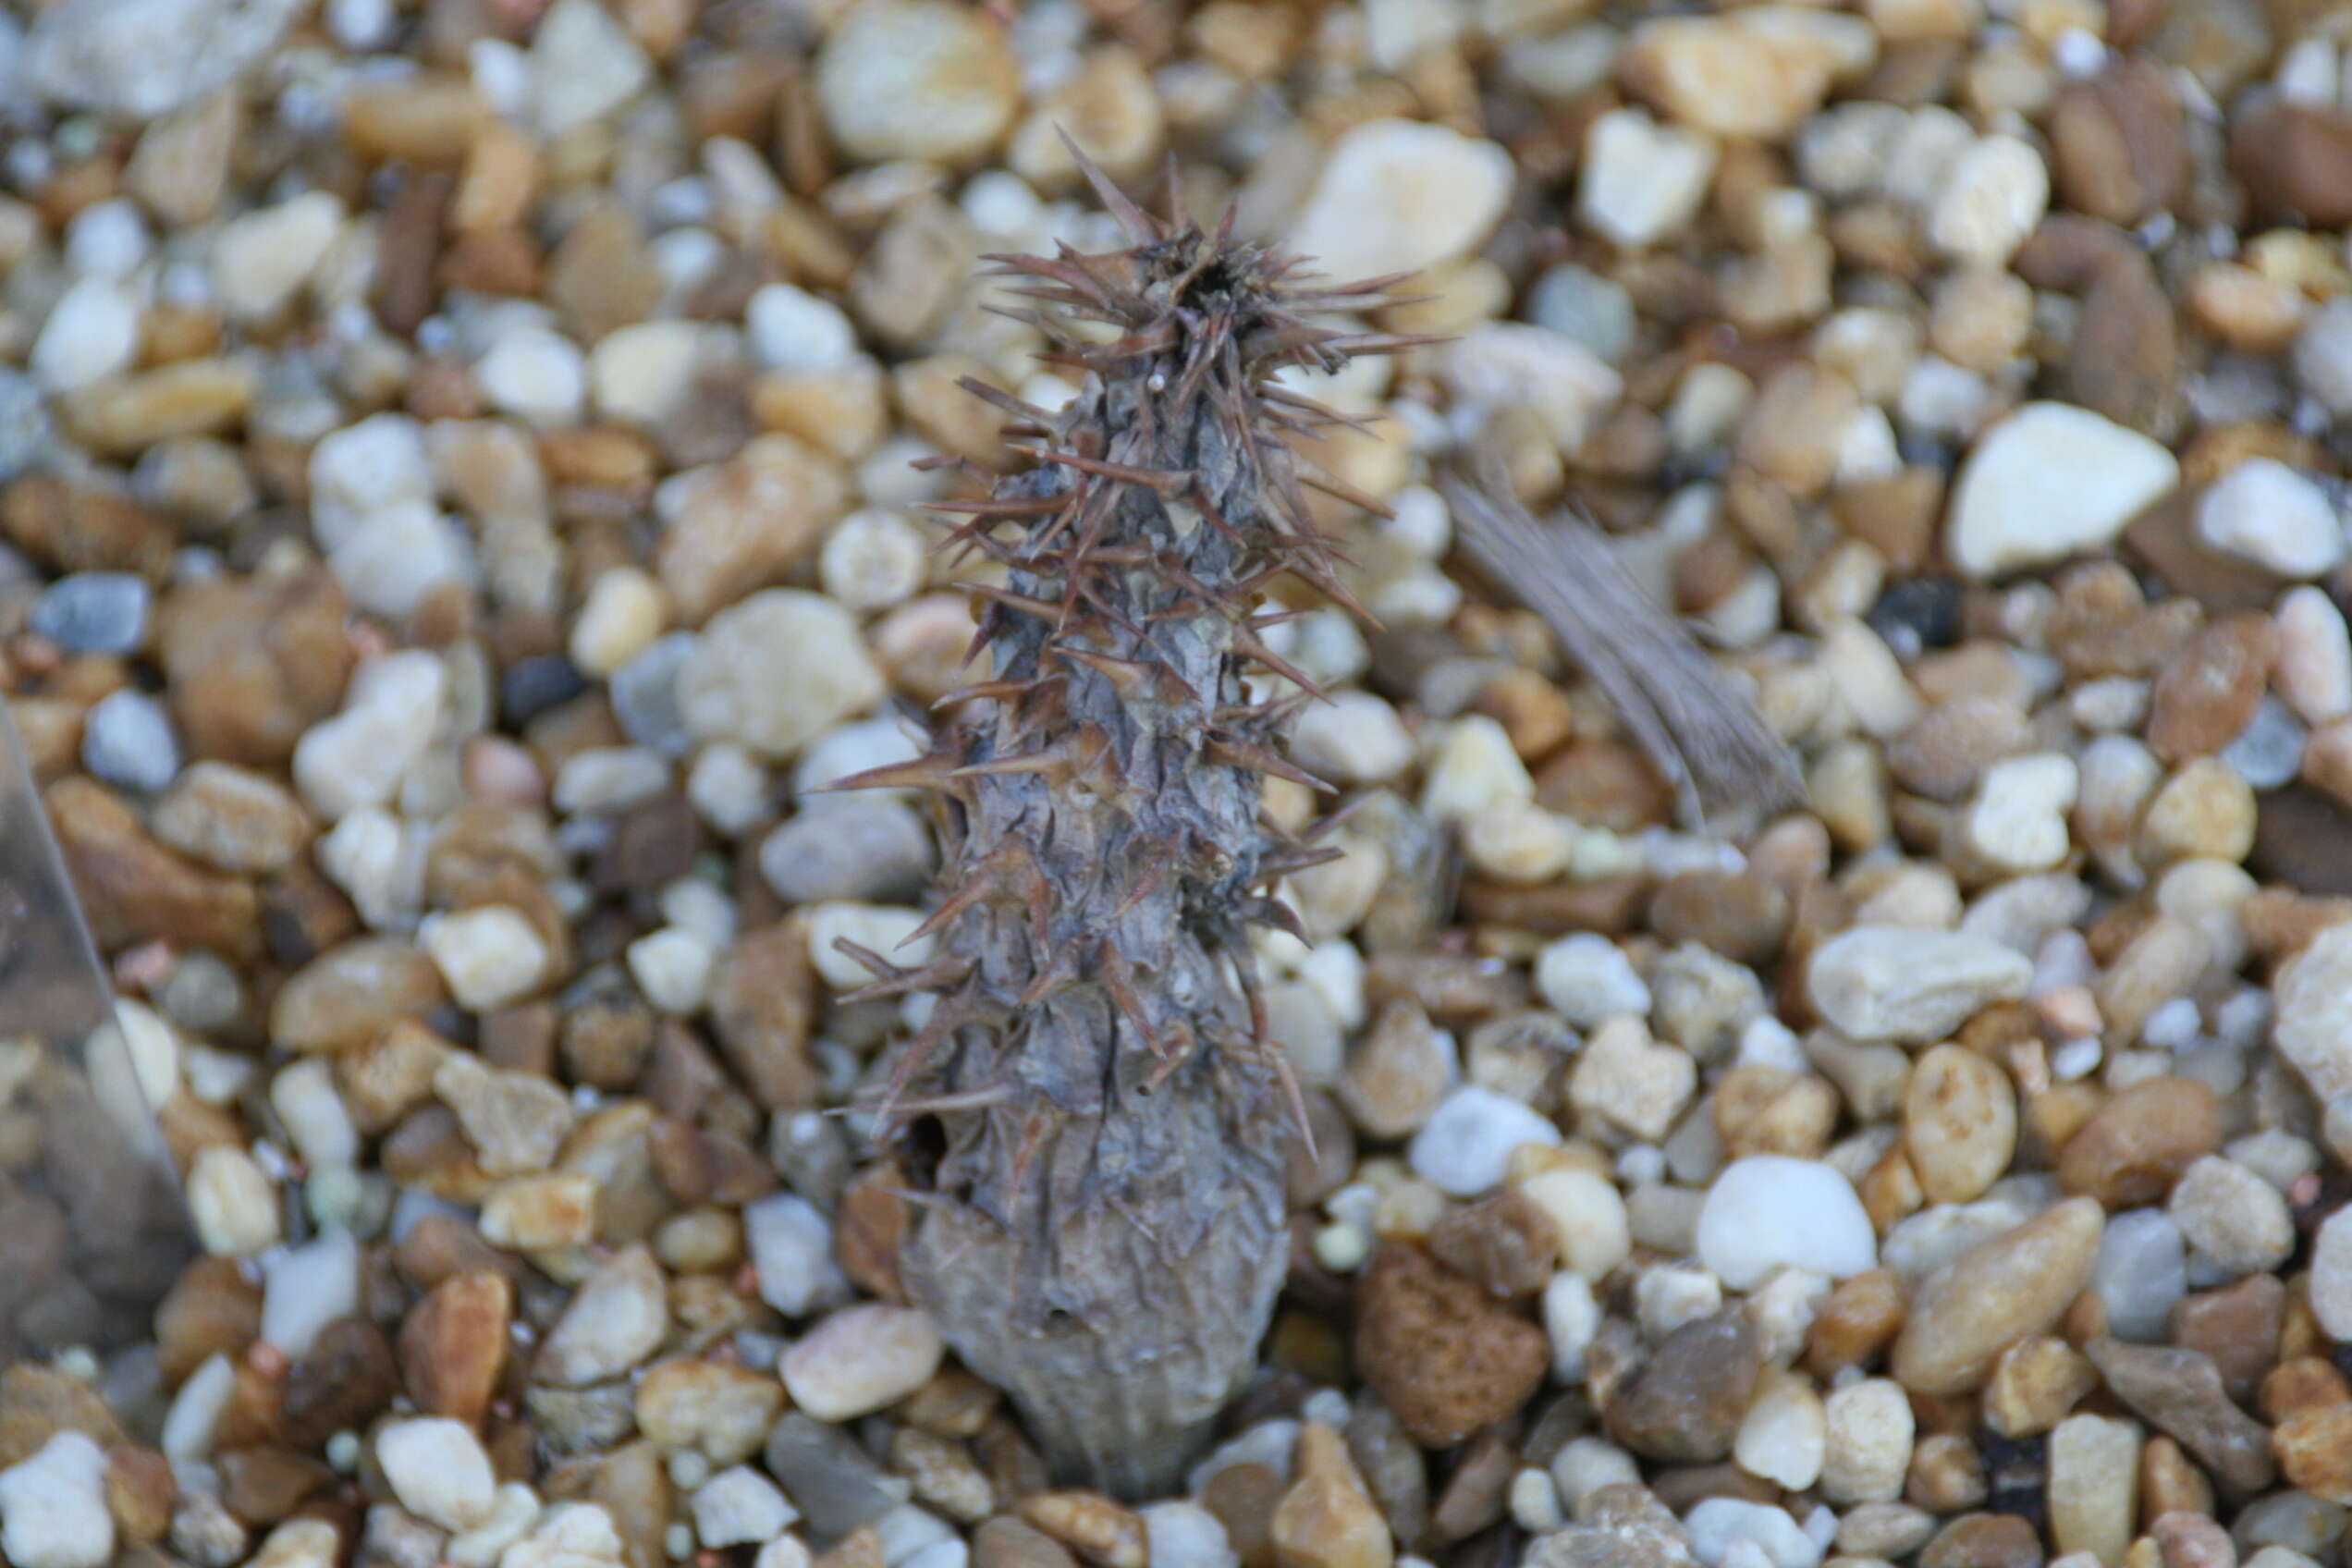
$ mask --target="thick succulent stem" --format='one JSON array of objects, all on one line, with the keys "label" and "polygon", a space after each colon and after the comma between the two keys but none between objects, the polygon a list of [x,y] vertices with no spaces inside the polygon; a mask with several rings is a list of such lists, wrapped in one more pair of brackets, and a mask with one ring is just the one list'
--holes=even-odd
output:
[{"label": "thick succulent stem", "polygon": [[1245,925],[1282,916],[1265,890],[1297,852],[1259,821],[1261,773],[1288,772],[1269,713],[1244,690],[1244,671],[1273,660],[1250,626],[1267,582],[1286,571],[1337,593],[1325,547],[1309,522],[1280,437],[1329,416],[1265,385],[1283,365],[1334,365],[1352,346],[1292,312],[1369,300],[1366,290],[1298,290],[1288,258],[1142,214],[1102,186],[1134,245],[1110,256],[1014,259],[1063,358],[1087,373],[1075,402],[1053,415],[1003,399],[1035,443],[1036,465],[974,503],[957,538],[1007,565],[1004,587],[983,589],[980,642],[994,665],[918,775],[942,793],[949,843],[930,1015],[900,1060],[888,1109],[924,1200],[902,1256],[903,1278],[967,1366],[1011,1392],[1059,1473],[1131,1496],[1169,1483],[1252,1364],[1285,1269],[1283,1150],[1295,1119],[1296,1091],[1264,1033]]}]

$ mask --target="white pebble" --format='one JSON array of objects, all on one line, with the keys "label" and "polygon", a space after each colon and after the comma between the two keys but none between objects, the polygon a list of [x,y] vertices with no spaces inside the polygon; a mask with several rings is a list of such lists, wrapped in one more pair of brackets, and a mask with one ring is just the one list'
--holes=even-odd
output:
[{"label": "white pebble", "polygon": [[186,1181],[187,1200],[198,1237],[207,1252],[215,1256],[241,1257],[254,1256],[278,1241],[281,1233],[276,1196],[271,1182],[250,1154],[234,1145],[209,1145],[196,1157]]},{"label": "white pebble", "polygon": [[349,1231],[333,1229],[307,1244],[281,1253],[270,1262],[264,1277],[261,1338],[294,1362],[309,1353],[319,1333],[331,1322],[361,1311],[361,1258],[358,1243]]},{"label": "white pebble", "polygon": [[1391,704],[1374,693],[1353,690],[1335,693],[1329,702],[1312,704],[1299,714],[1292,736],[1292,754],[1301,766],[1317,777],[1335,784],[1384,782],[1398,777],[1414,762],[1414,741]]},{"label": "white pebble", "polygon": [[1775,1268],[1791,1266],[1842,1280],[1877,1266],[1875,1233],[1852,1184],[1831,1165],[1778,1156],[1754,1156],[1728,1164],[1711,1183],[1698,1219],[1697,1252],[1706,1266],[1733,1290],[1751,1290]]},{"label": "white pebble", "polygon": [[345,213],[339,200],[325,191],[312,191],[237,216],[220,229],[212,247],[211,272],[214,298],[233,318],[250,323],[274,317],[311,277],[341,231]]},{"label": "white pebble", "polygon": [[2195,521],[2198,536],[2211,548],[2255,563],[2289,581],[2306,581],[2323,576],[2343,561],[2347,551],[2344,520],[2321,487],[2297,471],[2271,458],[2254,458],[2242,462],[2212,484],[2199,500]]},{"label": "white pebble", "polygon": [[1818,1568],[1824,1553],[1784,1508],[1718,1496],[1700,1502],[1684,1517],[1693,1553],[1706,1568],[1719,1568],[1730,1560],[1735,1546],[1745,1542],[1760,1549],[1771,1568]]},{"label": "white pebble", "polygon": [[1469,139],[1441,126],[1398,119],[1377,119],[1359,124],[1343,134],[1325,160],[1317,183],[1291,231],[1292,249],[1317,259],[1319,268],[1338,279],[1421,269],[1476,249],[1503,214],[1513,177],[1509,152],[1493,141]]},{"label": "white pebble", "polygon": [[668,613],[665,596],[655,578],[636,566],[621,565],[604,570],[592,584],[572,628],[567,646],[573,663],[590,680],[603,679],[643,651],[661,634]]},{"label": "white pebble", "polygon": [[2004,265],[2040,222],[2047,209],[2051,192],[2049,173],[2038,150],[2015,137],[1993,134],[1979,141],[1954,162],[1929,213],[1928,235],[1939,250],[1960,260],[1993,265]]},{"label": "white pebble", "polygon": [[790,1318],[804,1317],[816,1309],[844,1301],[851,1295],[849,1282],[835,1260],[832,1226],[820,1210],[792,1193],[777,1193],[743,1206],[744,1247],[753,1266],[761,1299]]},{"label": "white pebble", "polygon": [[0,1542],[15,1568],[100,1568],[114,1555],[115,1529],[106,1497],[107,1458],[95,1441],[78,1430],[58,1431],[32,1456],[0,1473]]},{"label": "white pebble", "polygon": [[1953,564],[1964,576],[1983,579],[2105,547],[2143,508],[2178,485],[2179,461],[2163,445],[2086,409],[2052,401],[2027,403],[1984,433],[1958,472],[1944,544]]},{"label": "white pebble", "polygon": [[766,369],[799,373],[822,373],[840,370],[859,354],[857,334],[846,312],[834,303],[789,284],[769,284],[756,290],[746,304],[745,320],[748,340],[755,359]]},{"label": "white pebble", "polygon": [[1577,212],[1586,224],[1621,248],[1639,251],[1684,228],[1698,213],[1716,168],[1720,152],[1714,140],[1698,131],[1659,123],[1641,108],[1617,108],[1597,117],[1587,129],[1576,194]]},{"label": "white pebble", "polygon": [[628,967],[644,998],[655,1010],[676,1016],[689,1016],[702,1009],[707,999],[719,952],[704,935],[679,925],[668,925],[631,942],[626,950]]},{"label": "white pebble", "polygon": [[551,956],[544,939],[525,916],[511,905],[493,904],[433,917],[422,926],[419,938],[460,1007],[478,1013],[502,1007],[526,997],[547,979]]},{"label": "white pebble", "polygon": [[52,392],[70,392],[95,383],[127,367],[137,353],[141,315],[136,297],[127,285],[110,278],[91,276],[75,283],[56,300],[35,340],[28,362],[36,380]]},{"label": "white pebble", "polygon": [[1511,1153],[1525,1143],[1556,1147],[1562,1141],[1560,1128],[1528,1106],[1482,1087],[1471,1085],[1454,1090],[1413,1137],[1406,1155],[1412,1172],[1451,1195],[1468,1198],[1485,1193],[1501,1182]]},{"label": "white pebble", "polygon": [[539,425],[562,425],[577,422],[585,405],[587,387],[586,364],[581,350],[569,339],[547,328],[525,325],[503,331],[474,366],[474,379],[492,406]]},{"label": "white pebble", "polygon": [[1536,984],[1545,1001],[1578,1028],[1592,1028],[1614,1015],[1648,1016],[1652,996],[1623,950],[1608,937],[1593,933],[1574,933],[1546,946],[1537,955],[1535,969]]},{"label": "white pebble", "polygon": [[900,513],[884,508],[869,508],[851,513],[836,525],[819,550],[818,575],[827,595],[859,612],[877,611],[901,603],[921,588],[929,564],[929,545],[922,532]]},{"label": "white pebble", "polygon": [[692,1494],[690,1504],[698,1537],[705,1549],[717,1549],[772,1538],[799,1520],[800,1514],[772,1480],[753,1466],[738,1464],[712,1476]]},{"label": "white pebble", "polygon": [[400,1504],[427,1522],[455,1532],[484,1523],[494,1511],[497,1483],[491,1463],[472,1431],[461,1422],[442,1416],[392,1422],[376,1433],[376,1459]]},{"label": "white pebble", "polygon": [[928,1316],[918,1309],[869,1302],[835,1312],[787,1353],[781,1364],[782,1378],[796,1407],[819,1421],[843,1422],[882,1409],[919,1389],[937,1368],[945,1348]]},{"label": "white pebble", "polygon": [[811,958],[821,977],[836,991],[855,989],[872,983],[877,976],[853,957],[836,949],[836,941],[846,940],[902,967],[919,967],[929,961],[936,948],[936,936],[913,937],[925,918],[917,910],[844,901],[817,904],[807,913]]}]

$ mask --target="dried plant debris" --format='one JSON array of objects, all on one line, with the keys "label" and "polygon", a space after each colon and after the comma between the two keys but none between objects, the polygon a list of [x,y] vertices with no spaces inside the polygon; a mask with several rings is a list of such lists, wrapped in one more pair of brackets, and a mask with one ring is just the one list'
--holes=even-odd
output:
[{"label": "dried plant debris", "polygon": [[1476,484],[1455,473],[1442,484],[1464,552],[1485,575],[1534,609],[1599,690],[1674,791],[1684,819],[1695,827],[1728,816],[1749,824],[1803,804],[1807,793],[1795,754],[1712,658],[1620,566],[1592,523],[1574,514],[1541,523],[1520,504],[1500,475],[1489,472]]},{"label": "dried plant debris", "polygon": [[[885,971],[872,995],[927,990],[937,1001],[900,1060],[882,1110],[904,1126],[922,1205],[901,1262],[909,1288],[968,1366],[1012,1393],[1059,1468],[1124,1494],[1167,1483],[1250,1366],[1284,1271],[1284,1144],[1305,1126],[1300,1092],[1268,1032],[1246,926],[1297,927],[1268,890],[1279,877],[1329,857],[1273,829],[1260,813],[1263,776],[1317,783],[1282,757],[1281,718],[1321,692],[1266,643],[1265,589],[1288,573],[1346,601],[1281,438],[1341,418],[1270,379],[1292,365],[1328,371],[1404,340],[1313,325],[1313,312],[1376,304],[1387,281],[1324,288],[1303,281],[1302,261],[1175,216],[1157,220],[1094,176],[1131,244],[1117,253],[1001,258],[1054,347],[1048,359],[1086,377],[1074,401],[1052,413],[972,383],[1018,421],[1009,433],[1037,464],[972,504],[949,540],[1004,567],[1005,586],[985,586],[975,650],[991,678],[951,696],[957,717],[929,757],[849,783],[928,786],[946,801],[946,896],[917,934],[938,937],[937,956],[919,971]],[[1296,695],[1253,702],[1244,679],[1254,669],[1283,678]]]}]

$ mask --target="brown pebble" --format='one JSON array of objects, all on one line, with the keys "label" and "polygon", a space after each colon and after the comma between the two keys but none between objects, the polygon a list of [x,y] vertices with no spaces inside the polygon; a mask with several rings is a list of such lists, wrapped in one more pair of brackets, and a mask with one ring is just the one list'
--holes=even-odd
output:
[{"label": "brown pebble", "polygon": [[324,569],[286,577],[194,579],[165,594],[157,606],[157,647],[166,678],[164,690],[191,754],[263,767],[286,764],[301,734],[336,709],[353,661],[344,630],[349,605],[332,577]]},{"label": "brown pebble", "polygon": [[2200,1352],[2212,1359],[2232,1399],[2241,1404],[2249,1404],[2265,1376],[2277,1363],[2285,1297],[2285,1285],[2272,1273],[2255,1273],[2227,1287],[2192,1293],[2174,1304],[2168,1317],[2168,1339],[2180,1348]]},{"label": "brown pebble", "polygon": [[1549,1341],[1537,1326],[1495,1303],[1477,1284],[1440,1267],[1417,1248],[1391,1243],[1382,1247],[1358,1283],[1354,1354],[1365,1378],[1380,1394],[1415,1441],[1428,1449],[1445,1448],[1519,1408],[1539,1386],[1550,1362]]},{"label": "brown pebble", "polygon": [[222,1479],[222,1501],[233,1514],[251,1525],[269,1525],[284,1520],[304,1502],[337,1485],[336,1473],[322,1462],[280,1446],[248,1447],[221,1454],[215,1460]]},{"label": "brown pebble", "polygon": [[2236,1568],[2236,1551],[2228,1531],[2212,1519],[2178,1512],[2159,1514],[2149,1528],[2156,1542],[2163,1568]]},{"label": "brown pebble", "polygon": [[436,1285],[407,1317],[398,1338],[401,1369],[409,1392],[423,1411],[477,1425],[488,1411],[506,1365],[513,1295],[508,1280],[499,1272],[483,1270],[454,1275]]},{"label": "brown pebble", "polygon": [[319,1451],[337,1430],[361,1429],[399,1392],[399,1378],[391,1349],[374,1320],[354,1317],[336,1320],[321,1330],[312,1348],[288,1374],[281,1404],[282,1433],[287,1442],[299,1450]]},{"label": "brown pebble", "polygon": [[1663,1460],[1712,1462],[1727,1454],[1761,1367],[1761,1347],[1757,1331],[1745,1312],[1733,1306],[1675,1329],[1660,1343],[1634,1375],[1609,1395],[1605,1414],[1611,1435],[1638,1454]]},{"label": "brown pebble", "polygon": [[1824,1382],[1844,1367],[1869,1367],[1894,1339],[1903,1322],[1905,1304],[1901,1278],[1888,1269],[1871,1269],[1836,1284],[1817,1312],[1807,1336],[1806,1367]]},{"label": "brown pebble", "polygon": [[2303,1412],[2352,1402],[2352,1386],[2330,1361],[2319,1355],[2302,1355],[2279,1363],[2261,1381],[2256,1403],[2264,1419],[2275,1425]]},{"label": "brown pebble", "polygon": [[1466,1207],[1449,1209],[1430,1231],[1427,1243],[1431,1254],[1444,1266],[1483,1285],[1499,1299],[1530,1295],[1549,1282],[1559,1253],[1558,1231],[1542,1208],[1513,1187],[1508,1187]]},{"label": "brown pebble", "polygon": [[2316,227],[2334,227],[2352,221],[2352,117],[2332,108],[2293,102],[2275,94],[2257,94],[2231,122],[2229,142],[2229,168],[2243,183],[2259,215],[2299,219]]},{"label": "brown pebble", "polygon": [[2049,1432],[2099,1385],[2098,1373],[2088,1359],[2061,1338],[2034,1334],[2008,1347],[1996,1359],[1982,1401],[1986,1427],[2004,1438],[2017,1439]]},{"label": "brown pebble", "polygon": [[1886,762],[1890,774],[1906,789],[1933,800],[1957,802],[1968,793],[1984,769],[1994,762],[2031,748],[2031,733],[2020,706],[2001,697],[1960,697],[1931,707],[1886,747]]},{"label": "brown pebble", "polygon": [[2135,250],[2125,251],[2100,271],[2082,299],[2067,356],[2064,386],[2069,399],[2129,428],[2150,434],[2169,430],[2177,421],[2180,398],[2180,348],[2173,304],[2148,257]]},{"label": "brown pebble", "polygon": [[58,1432],[70,1430],[85,1434],[104,1450],[125,1440],[120,1424],[92,1383],[34,1362],[17,1362],[0,1373],[0,1469],[14,1466],[36,1453]]},{"label": "brown pebble", "polygon": [[123,1443],[108,1454],[105,1484],[109,1511],[124,1538],[132,1546],[148,1546],[160,1539],[169,1528],[178,1494],[177,1478],[170,1462],[159,1452],[137,1443]]},{"label": "brown pebble", "polygon": [[2159,1516],[2169,1511],[2211,1515],[2216,1506],[2216,1495],[2211,1482],[2174,1439],[2160,1433],[2150,1437],[2141,1451],[2139,1483],[2143,1518]]},{"label": "brown pebble", "polygon": [[2272,1432],[2272,1442],[2284,1477],[2290,1485],[2335,1505],[2352,1504],[2352,1402],[2300,1411],[2285,1418]]},{"label": "brown pebble", "polygon": [[1017,1505],[1022,1517],[1100,1568],[1146,1568],[1149,1554],[1142,1521],[1133,1513],[1098,1493],[1084,1491],[1038,1493],[1023,1498]]},{"label": "brown pebble", "polygon": [[1225,1525],[1228,1541],[1241,1561],[1242,1568],[1274,1568],[1275,1560],[1270,1533],[1270,1520],[1287,1485],[1273,1470],[1256,1464],[1239,1464],[1220,1468],[1211,1476],[1200,1495],[1201,1503]]},{"label": "brown pebble", "polygon": [[2146,736],[2149,746],[2162,760],[2175,763],[2217,753],[2247,727],[2261,697],[2280,645],[2274,621],[2265,613],[2230,616],[2208,626],[2168,660],[2153,684]]},{"label": "brown pebble", "polygon": [[1983,1464],[1973,1436],[1935,1431],[1917,1438],[1905,1482],[1904,1500],[1933,1514],[1954,1514],[1983,1504],[1990,1494]]},{"label": "brown pebble", "polygon": [[1917,1290],[1890,1362],[1896,1378],[1916,1393],[1939,1394],[1963,1392],[1981,1385],[1999,1353],[2015,1341],[2053,1326],[2089,1282],[2105,1219],[2099,1204],[2087,1198],[2069,1199],[2009,1231],[1982,1241],[1932,1273]]},{"label": "brown pebble", "polygon": [[2230,1401],[2212,1359],[2191,1350],[2129,1344],[2105,1338],[2091,1340],[2084,1348],[2113,1393],[2148,1423],[2174,1439],[2215,1477],[2225,1496],[2246,1499],[2267,1488],[2276,1477],[2263,1428]]},{"label": "brown pebble", "polygon": [[1390,1568],[1395,1550],[1386,1521],[1375,1506],[1340,1434],[1329,1426],[1310,1421],[1299,1433],[1295,1478],[1284,1492],[1270,1522],[1269,1534],[1275,1562],[1281,1568]]},{"label": "brown pebble", "polygon": [[2140,1083],[2113,1096],[2062,1149],[2056,1170],[2062,1187],[2070,1194],[2091,1196],[2112,1210],[2161,1201],[2185,1169],[2220,1145],[2223,1112],[2217,1096],[2204,1084],[2180,1076],[2165,1076]]},{"label": "brown pebble", "polygon": [[1466,1539],[1501,1521],[1506,1512],[1508,1489],[1522,1463],[1516,1447],[1500,1432],[1490,1431],[1475,1438],[1458,1460],[1431,1509],[1424,1547],[1443,1548]]},{"label": "brown pebble", "polygon": [[2053,157],[2053,185],[2066,207],[2127,228],[2134,227],[2177,200],[2189,172],[2180,104],[2168,78],[2153,62],[2125,56],[2092,79],[2070,84],[2061,91],[2051,110],[2050,128]]},{"label": "brown pebble", "polygon": [[1660,939],[1670,943],[1696,942],[1736,962],[1758,966],[1773,959],[1788,929],[1789,911],[1787,897],[1756,873],[1688,872],[1667,878],[1652,896],[1648,912],[1649,924]]},{"label": "brown pebble", "polygon": [[175,1387],[213,1354],[238,1358],[260,1334],[262,1294],[260,1283],[248,1279],[234,1258],[200,1257],[190,1263],[155,1310],[154,1328],[161,1372],[166,1383]]},{"label": "brown pebble", "polygon": [[974,1568],[1077,1568],[1077,1561],[1056,1540],[1020,1518],[1008,1514],[987,1520],[974,1532],[972,1540]]},{"label": "brown pebble", "polygon": [[2021,1516],[2004,1513],[1971,1513],[1950,1521],[1921,1551],[1917,1561],[1920,1568],[2039,1568],[2044,1560],[2041,1546],[2032,1525]]}]

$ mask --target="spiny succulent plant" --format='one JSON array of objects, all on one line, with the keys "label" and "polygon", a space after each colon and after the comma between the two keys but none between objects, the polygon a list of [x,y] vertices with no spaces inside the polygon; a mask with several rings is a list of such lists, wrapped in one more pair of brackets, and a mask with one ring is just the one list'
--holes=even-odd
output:
[{"label": "spiny succulent plant", "polygon": [[[989,258],[1023,284],[1055,365],[1084,374],[1075,400],[1053,413],[967,382],[1013,418],[1007,435],[1035,464],[967,503],[949,541],[1002,563],[1004,585],[974,587],[989,679],[950,697],[956,716],[928,757],[849,782],[935,790],[947,844],[942,899],[922,929],[938,936],[936,959],[913,971],[861,951],[881,978],[864,994],[927,993],[935,1004],[899,1060],[881,1109],[900,1147],[917,1212],[900,1257],[903,1280],[968,1366],[1011,1393],[1060,1474],[1128,1495],[1166,1485],[1250,1367],[1285,1270],[1284,1168],[1287,1141],[1305,1127],[1299,1092],[1268,1031],[1246,928],[1292,924],[1270,888],[1286,873],[1329,857],[1261,818],[1263,775],[1316,782],[1285,760],[1278,731],[1285,706],[1320,694],[1266,643],[1268,589],[1288,574],[1353,608],[1301,487],[1329,484],[1293,467],[1286,438],[1343,419],[1273,380],[1287,366],[1325,370],[1409,340],[1317,325],[1314,315],[1377,305],[1392,280],[1312,287],[1300,260],[1182,219],[1156,220],[1086,170],[1130,244],[1114,253]],[[1253,702],[1243,679],[1255,668],[1296,688],[1276,703]]]}]

